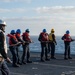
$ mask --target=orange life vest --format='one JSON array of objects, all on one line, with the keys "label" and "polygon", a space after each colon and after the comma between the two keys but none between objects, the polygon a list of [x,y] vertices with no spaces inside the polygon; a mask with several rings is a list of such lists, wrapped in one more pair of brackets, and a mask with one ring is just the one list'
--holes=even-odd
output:
[{"label": "orange life vest", "polygon": [[20,37],[20,34],[18,33],[15,34],[16,37]]},{"label": "orange life vest", "polygon": [[15,35],[8,34],[7,36],[9,37],[9,45],[12,45],[13,44],[11,40],[13,38],[17,43],[18,41]]},{"label": "orange life vest", "polygon": [[48,34],[43,32],[41,34],[42,38],[40,39],[43,41],[48,41]]},{"label": "orange life vest", "polygon": [[65,37],[65,41],[69,41],[69,43],[72,39],[69,34],[65,34],[64,37]]},{"label": "orange life vest", "polygon": [[25,32],[25,34],[24,32],[22,36],[24,41],[31,41],[29,34],[30,33]]}]

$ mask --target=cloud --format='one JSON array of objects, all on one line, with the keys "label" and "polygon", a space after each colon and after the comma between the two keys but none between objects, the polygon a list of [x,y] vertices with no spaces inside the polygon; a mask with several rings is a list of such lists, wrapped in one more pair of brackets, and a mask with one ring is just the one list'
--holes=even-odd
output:
[{"label": "cloud", "polygon": [[0,0],[0,2],[25,2],[29,3],[33,0]]},{"label": "cloud", "polygon": [[[28,25],[26,26],[31,25],[33,25],[41,27],[43,25],[44,26],[48,25],[55,26],[59,25],[57,26],[62,26],[69,25],[67,26],[71,25],[75,25],[75,16],[74,18],[70,17],[66,18],[68,17],[60,16],[51,16],[53,17],[47,16],[40,16],[36,17],[23,17],[17,18],[19,17],[7,18],[3,18],[6,22],[10,22],[12,25],[13,23],[18,25],[22,24],[23,25]],[[36,28],[36,27],[35,26],[35,28]]]},{"label": "cloud", "polygon": [[45,13],[50,14],[50,13],[54,14],[63,13],[75,13],[75,6],[63,6],[65,7],[61,6],[56,6],[52,7],[39,7],[34,10],[38,13]]},{"label": "cloud", "polygon": [[66,7],[61,6],[47,7],[44,6],[44,7],[31,8],[27,9],[29,8],[16,8],[8,9],[4,9],[0,8],[0,13],[8,13],[6,12],[14,13],[15,10],[15,13],[22,13],[29,12],[27,13],[31,12],[34,12],[40,14],[64,14],[62,13],[66,14],[70,14],[75,13],[75,6],[64,6]]},{"label": "cloud", "polygon": [[0,13],[4,13],[9,12],[11,11],[8,9],[4,9],[0,8]]},{"label": "cloud", "polygon": [[[29,17],[30,16],[24,17],[26,16],[20,17],[15,16],[8,18],[7,17],[5,18],[4,16],[3,20],[5,20],[7,24],[6,33],[10,32],[11,29],[15,29],[16,31],[17,28],[21,28],[22,31],[25,31],[26,28],[29,28],[31,32],[32,36],[34,34],[39,34],[40,32],[40,30],[41,32],[43,28],[46,28],[49,33],[50,31],[51,30],[49,29],[54,28],[56,33],[59,33],[55,35],[63,35],[63,32],[64,34],[66,30],[69,29],[72,33],[73,36],[75,32],[75,14],[74,16],[75,11],[75,7],[73,6],[65,6],[67,7],[60,6],[56,6],[54,7],[44,7],[34,8],[34,10],[32,9],[31,11],[33,11],[39,13],[39,15],[34,14],[36,15],[32,17],[31,16]],[[11,10],[7,9],[0,9],[0,12],[8,12],[12,13],[13,12],[14,14],[14,11],[18,13],[22,13],[30,11],[31,10],[29,9],[18,8],[14,9],[9,9]],[[33,12],[29,12],[31,13]],[[39,31],[38,29],[39,27]]]},{"label": "cloud", "polygon": [[[0,13],[25,13],[27,10],[22,8],[18,8],[10,9],[4,9],[0,8]],[[15,11],[16,12],[14,12],[14,11]]]},{"label": "cloud", "polygon": [[45,16],[31,17],[24,17],[16,18],[18,17],[8,18],[3,18],[4,22],[5,20],[7,24],[6,31],[6,33],[9,33],[12,29],[16,29],[15,30],[19,28],[23,31],[21,32],[24,32],[26,28],[29,28],[31,32],[30,34],[33,35],[37,35],[41,32],[43,28],[46,28],[49,33],[52,27],[53,28],[55,29],[55,33],[59,33],[55,35],[63,35],[67,29],[71,31],[73,36],[75,32],[75,18],[70,17],[68,18],[64,16],[60,16],[56,15],[58,16]]}]

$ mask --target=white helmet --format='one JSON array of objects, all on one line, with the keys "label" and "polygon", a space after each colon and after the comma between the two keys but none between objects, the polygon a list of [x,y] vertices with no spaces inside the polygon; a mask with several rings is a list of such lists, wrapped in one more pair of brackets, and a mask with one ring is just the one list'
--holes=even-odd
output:
[{"label": "white helmet", "polygon": [[2,20],[0,20],[0,25],[2,25],[6,26],[6,22]]}]

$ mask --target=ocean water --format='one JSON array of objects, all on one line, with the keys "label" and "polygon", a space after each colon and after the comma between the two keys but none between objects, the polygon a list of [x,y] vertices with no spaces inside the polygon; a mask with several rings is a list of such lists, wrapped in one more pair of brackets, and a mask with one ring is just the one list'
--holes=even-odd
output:
[{"label": "ocean water", "polygon": [[[31,43],[30,46],[30,51],[35,52],[41,52],[41,46],[39,41],[38,40],[38,36],[31,36],[31,38],[34,42],[35,43]],[[55,53],[65,54],[64,53],[64,43],[62,39],[61,41],[61,36],[56,36],[57,46],[56,44]],[[75,41],[74,41],[72,42],[71,43],[71,54],[75,54]],[[20,46],[20,51],[23,51],[22,46]],[[72,36],[73,40],[75,37],[75,36]],[[7,44],[8,42],[8,37],[7,39]]]}]

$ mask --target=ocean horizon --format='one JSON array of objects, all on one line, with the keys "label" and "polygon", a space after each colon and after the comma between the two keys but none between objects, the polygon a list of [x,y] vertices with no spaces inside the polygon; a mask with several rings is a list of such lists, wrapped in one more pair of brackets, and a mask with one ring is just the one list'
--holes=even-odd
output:
[{"label": "ocean horizon", "polygon": [[[41,46],[39,41],[38,40],[38,36],[34,35],[36,36],[30,36],[34,43],[30,43],[30,51],[33,52],[41,52]],[[64,43],[62,39],[60,38],[63,36],[56,36],[56,38],[57,44],[55,49],[55,53],[64,54],[64,49],[65,51],[64,47]],[[71,54],[75,54],[75,41],[74,41],[72,42],[71,43]],[[22,51],[23,51],[22,46],[20,46],[19,50]],[[7,40],[7,44],[9,47],[8,41],[8,37]],[[73,40],[75,37],[75,36],[72,36]]]}]

